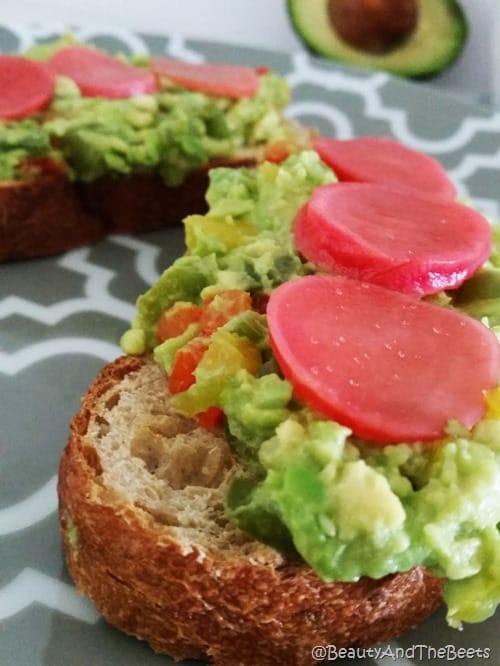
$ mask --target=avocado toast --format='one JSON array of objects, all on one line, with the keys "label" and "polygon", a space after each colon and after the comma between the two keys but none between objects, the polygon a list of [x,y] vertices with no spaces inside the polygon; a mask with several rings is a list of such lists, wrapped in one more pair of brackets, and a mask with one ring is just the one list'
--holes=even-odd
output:
[{"label": "avocado toast", "polygon": [[[4,95],[0,109],[0,207],[2,230],[0,260],[49,254],[94,241],[108,233],[148,231],[179,222],[188,213],[205,210],[204,194],[207,186],[207,170],[216,164],[252,165],[262,158],[265,147],[281,141],[291,146],[309,141],[309,134],[282,117],[290,96],[285,80],[268,71],[225,65],[188,65],[178,74],[179,62],[166,58],[114,58],[98,50],[78,44],[68,37],[57,42],[33,47],[23,56],[0,55],[0,79],[10,95]],[[29,77],[29,87],[18,84]]]},{"label": "avocado toast", "polygon": [[[498,605],[498,343],[493,332],[499,324],[494,312],[475,311],[476,321],[460,313],[462,297],[484,273],[496,275],[495,252],[482,270],[457,278],[457,271],[442,271],[431,292],[416,297],[360,279],[319,268],[298,252],[292,228],[305,204],[311,207],[325,188],[344,188],[315,152],[307,151],[278,164],[264,163],[256,169],[215,169],[208,192],[209,213],[185,219],[188,255],[177,260],[138,302],[138,315],[121,344],[132,357],[116,361],[97,378],[73,423],[73,433],[60,465],[61,523],[70,570],[81,590],[89,594],[112,624],[149,641],[158,650],[179,657],[212,658],[216,664],[309,664],[313,644],[355,645],[376,643],[398,635],[428,615],[440,602],[443,586],[450,624],[486,619]],[[332,309],[331,299],[314,304],[325,283],[330,296],[340,290],[350,298],[335,307],[347,313],[359,284],[372,305],[381,293],[387,309],[367,310],[372,332],[362,331],[358,351],[369,352],[376,330],[387,332],[376,355],[393,375],[409,367],[404,357],[418,352],[400,332],[427,320],[425,335],[438,339],[449,334],[447,353],[439,345],[400,386],[424,405],[417,419],[383,405],[373,405],[373,373],[359,373],[310,362],[314,348],[327,344],[319,323]],[[470,396],[441,422],[439,431],[399,438],[387,425],[429,424],[427,412],[463,390],[445,385],[449,370],[466,368],[470,379],[478,378],[473,401],[483,402],[470,417]],[[364,376],[368,387],[363,403],[351,395],[350,422],[330,415],[347,401],[341,395],[318,403],[326,384],[312,379],[326,370],[354,390]],[[337,342],[349,346],[360,336],[353,327],[338,332]],[[476,232],[492,245],[486,222],[473,214]],[[405,316],[391,329],[386,315],[400,304]],[[365,414],[382,409],[384,418],[367,431]],[[289,335],[304,325],[309,347],[293,341]],[[415,209],[430,197],[406,193],[408,208]],[[455,211],[456,203],[434,196],[431,203]],[[463,346],[474,349],[469,363],[460,356]],[[287,325],[284,311],[303,308]],[[355,351],[345,351],[353,367],[360,363]],[[422,285],[412,274],[403,284]],[[287,304],[288,289],[299,289]],[[458,329],[447,328],[449,316]]]}]

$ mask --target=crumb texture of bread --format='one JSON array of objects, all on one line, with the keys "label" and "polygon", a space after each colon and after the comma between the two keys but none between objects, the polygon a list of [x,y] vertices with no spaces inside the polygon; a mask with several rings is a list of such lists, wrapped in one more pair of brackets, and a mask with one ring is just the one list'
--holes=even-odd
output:
[{"label": "crumb texture of bread", "polygon": [[426,618],[441,602],[442,582],[421,566],[379,580],[363,579],[356,583],[325,583],[303,562],[285,558],[273,549],[252,540],[228,521],[223,510],[226,487],[239,468],[222,434],[205,430],[170,409],[164,373],[153,361],[122,356],[104,368],[88,390],[73,421],[71,435],[61,458],[58,487],[60,524],[69,570],[80,591],[90,597],[103,616],[118,628],[148,642],[154,650],[177,659],[195,658],[221,666],[305,666],[316,663],[310,654],[314,645],[367,646],[394,638]]}]

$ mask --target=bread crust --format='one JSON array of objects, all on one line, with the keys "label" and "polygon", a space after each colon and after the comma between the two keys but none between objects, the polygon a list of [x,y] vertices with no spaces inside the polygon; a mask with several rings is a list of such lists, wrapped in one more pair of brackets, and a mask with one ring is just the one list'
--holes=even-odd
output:
[{"label": "bread crust", "polygon": [[80,592],[91,597],[97,608],[109,622],[125,632],[146,640],[157,652],[169,654],[176,659],[191,658],[208,660],[219,666],[302,666],[317,663],[310,654],[314,645],[368,646],[396,637],[426,618],[441,603],[442,581],[420,566],[379,580],[364,578],[356,583],[323,583],[305,563],[279,558],[265,562],[247,557],[230,557],[200,549],[194,543],[190,549],[162,532],[151,513],[139,506],[126,502],[103,483],[101,460],[88,434],[90,420],[96,417],[97,403],[117,388],[124,378],[133,376],[149,361],[122,356],[104,368],[89,388],[72,422],[70,438],[61,459],[58,485],[60,526],[69,570]]},{"label": "bread crust", "polygon": [[62,252],[77,246],[98,241],[105,233],[104,226],[99,218],[85,211],[75,189],[63,171],[47,173],[31,180],[4,183],[0,185],[0,259],[15,259],[37,257]]},{"label": "bread crust", "polygon": [[205,197],[209,169],[215,166],[254,166],[258,158],[250,156],[236,157],[211,162],[191,172],[182,184],[176,187],[167,186],[158,174],[149,173],[126,176],[107,176],[88,183],[70,181],[64,169],[42,171],[39,176],[31,179],[0,183],[0,260],[5,260],[38,257],[62,252],[84,245],[93,243],[112,233],[137,233],[155,230],[178,224],[187,214],[207,212]]},{"label": "bread crust", "polygon": [[88,183],[76,183],[76,190],[85,210],[103,220],[107,233],[134,233],[155,230],[174,225],[190,214],[204,214],[208,208],[205,197],[209,182],[209,169],[219,166],[239,167],[243,166],[254,167],[257,161],[255,157],[235,158],[221,160],[214,160],[190,173],[182,185],[175,187],[167,187],[159,174],[139,174],[127,177],[105,176]]}]

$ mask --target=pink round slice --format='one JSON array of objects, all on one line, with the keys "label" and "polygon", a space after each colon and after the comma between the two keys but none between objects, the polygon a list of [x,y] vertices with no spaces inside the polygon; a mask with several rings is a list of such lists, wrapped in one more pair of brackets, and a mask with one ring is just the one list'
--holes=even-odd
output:
[{"label": "pink round slice", "polygon": [[456,198],[456,189],[443,167],[436,159],[419,151],[411,149],[392,139],[381,137],[363,137],[347,140],[322,137],[315,140],[314,147],[324,162],[332,168],[340,181],[371,182],[403,187],[416,190],[426,194],[438,195],[450,199]]},{"label": "pink round slice", "polygon": [[51,71],[44,65],[21,56],[3,55],[0,58],[0,120],[14,120],[29,116],[41,110],[52,98],[54,86],[54,77]]},{"label": "pink round slice", "polygon": [[331,419],[351,428],[355,435],[380,443],[411,442],[437,439],[442,437],[449,419],[456,419],[470,429],[484,415],[486,406],[483,392],[497,385],[500,369],[500,345],[495,335],[481,323],[456,311],[425,302],[375,285],[337,276],[316,275],[285,282],[272,293],[266,310],[272,349],[285,377],[293,384],[296,396]]},{"label": "pink round slice", "polygon": [[337,183],[317,188],[295,221],[294,234],[296,248],[305,258],[323,270],[342,274],[403,292],[424,295],[458,287],[485,262],[491,251],[492,235],[491,226],[483,216],[471,208],[452,201],[376,184],[362,183]]},{"label": "pink round slice", "polygon": [[70,46],[57,51],[48,61],[49,66],[58,74],[72,79],[77,85],[84,96],[92,97],[117,98],[125,98],[154,92],[156,88],[155,76],[149,71],[130,65],[95,49],[85,46]]},{"label": "pink round slice", "polygon": [[217,96],[223,96],[233,98],[250,97],[255,95],[259,87],[260,79],[256,70],[252,68],[222,63],[207,63],[195,64],[173,59],[158,57],[152,57],[152,71],[158,76],[167,78],[175,84],[187,89]]}]

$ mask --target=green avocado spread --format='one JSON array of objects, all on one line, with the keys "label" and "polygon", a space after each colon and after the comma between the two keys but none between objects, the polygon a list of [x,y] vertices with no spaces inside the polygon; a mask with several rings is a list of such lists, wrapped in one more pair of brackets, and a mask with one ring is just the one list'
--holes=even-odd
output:
[{"label": "green avocado spread", "polygon": [[33,119],[24,119],[16,122],[0,122],[0,180],[5,181],[16,180],[23,177],[29,176],[28,162],[43,157],[51,157],[57,160],[57,154],[51,144],[49,133]]},{"label": "green avocado spread", "polygon": [[[444,579],[449,623],[458,628],[462,622],[478,622],[492,615],[500,601],[500,388],[488,393],[488,412],[470,431],[452,420],[440,441],[382,446],[358,439],[347,428],[320,415],[294,398],[291,384],[283,378],[270,350],[265,315],[254,308],[234,315],[209,338],[206,351],[194,373],[195,383],[171,396],[177,409],[192,416],[214,405],[223,410],[226,435],[242,463],[243,473],[233,480],[227,498],[227,512],[247,533],[293,556],[301,556],[325,580],[355,581],[365,575],[376,578],[422,564]],[[175,302],[198,304],[225,290],[242,290],[260,299],[286,280],[314,272],[314,266],[300,261],[292,246],[291,224],[298,209],[306,202],[315,187],[335,181],[335,176],[313,151],[303,151],[278,165],[265,162],[255,169],[213,169],[207,197],[210,208],[205,216],[190,216],[185,221],[188,254],[178,259],[138,301],[136,318],[122,339],[123,350],[133,354],[151,353],[169,374],[177,351],[199,338],[199,325],[191,323],[182,334],[159,342],[157,335],[158,320]],[[498,236],[495,249],[488,264],[453,296],[442,294],[437,300],[485,321],[500,334],[500,268]]]},{"label": "green avocado spread", "polygon": [[[209,95],[166,84],[158,92],[121,99],[83,97],[77,87],[69,78],[57,77],[53,99],[47,107],[27,120],[0,122],[0,177],[4,180],[18,179],[24,176],[23,163],[41,155],[63,159],[69,168],[70,178],[89,182],[103,175],[124,175],[149,172],[158,173],[170,187],[180,184],[191,171],[210,160],[234,155],[238,151],[276,141],[297,139],[297,129],[283,118],[282,112],[289,102],[289,91],[286,81],[273,72],[261,74],[259,89],[253,97],[234,99]],[[56,50],[72,42],[65,40],[32,48],[27,54],[31,58],[45,60]],[[138,65],[146,66],[149,60],[143,57]]]}]

